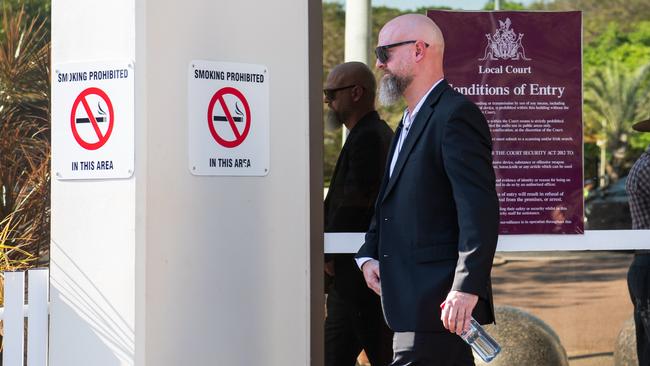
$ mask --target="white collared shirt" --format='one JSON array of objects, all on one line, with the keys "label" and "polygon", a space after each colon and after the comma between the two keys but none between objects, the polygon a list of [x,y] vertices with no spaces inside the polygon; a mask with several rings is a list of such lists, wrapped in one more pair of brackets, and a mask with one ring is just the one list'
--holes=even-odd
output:
[{"label": "white collared shirt", "polygon": [[[399,155],[399,153],[407,136],[411,126],[424,102],[433,90],[444,78],[441,78],[433,84],[433,86],[422,97],[416,105],[412,113],[409,113],[408,108],[405,109],[402,120],[402,127],[392,158],[389,173],[389,177],[391,176]],[[372,259],[371,257],[359,257],[361,258],[355,258],[358,267],[361,269],[364,263]]]}]

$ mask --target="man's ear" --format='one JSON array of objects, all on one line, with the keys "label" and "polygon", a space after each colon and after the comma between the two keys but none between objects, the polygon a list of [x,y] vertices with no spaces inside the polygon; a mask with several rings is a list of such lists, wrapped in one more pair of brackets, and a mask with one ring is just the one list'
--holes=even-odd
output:
[{"label": "man's ear", "polygon": [[360,85],[355,85],[352,89],[352,98],[354,102],[357,102],[362,98],[364,91],[363,87],[359,86]]},{"label": "man's ear", "polygon": [[415,61],[417,62],[421,61],[424,55],[425,50],[426,46],[424,42],[422,41],[417,41],[415,44]]}]

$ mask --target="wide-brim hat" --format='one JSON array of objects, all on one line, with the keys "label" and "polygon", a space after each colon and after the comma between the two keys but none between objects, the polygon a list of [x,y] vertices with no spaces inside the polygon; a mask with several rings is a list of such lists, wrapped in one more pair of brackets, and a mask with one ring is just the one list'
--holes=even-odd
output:
[{"label": "wide-brim hat", "polygon": [[632,127],[635,130],[641,132],[650,132],[650,119],[648,119],[643,121],[635,123]]}]

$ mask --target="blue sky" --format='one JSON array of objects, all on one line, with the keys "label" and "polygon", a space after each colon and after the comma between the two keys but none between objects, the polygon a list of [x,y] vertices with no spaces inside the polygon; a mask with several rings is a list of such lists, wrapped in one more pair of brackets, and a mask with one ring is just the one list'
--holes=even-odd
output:
[{"label": "blue sky", "polygon": [[[447,6],[455,9],[474,10],[480,10],[490,0],[372,0],[372,6],[385,6],[397,8],[404,10],[428,6]],[[532,3],[534,0],[519,0],[517,1],[526,5]],[[345,0],[325,0],[328,1],[345,3]]]}]

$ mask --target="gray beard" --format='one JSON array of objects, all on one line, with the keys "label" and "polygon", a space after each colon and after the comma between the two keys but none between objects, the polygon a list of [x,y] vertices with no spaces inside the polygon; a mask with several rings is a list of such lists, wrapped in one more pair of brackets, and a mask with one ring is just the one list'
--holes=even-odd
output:
[{"label": "gray beard", "polygon": [[402,77],[392,74],[387,74],[380,80],[380,85],[378,98],[380,103],[384,106],[390,106],[398,102],[402,96],[404,92],[411,82],[413,78],[410,76]]},{"label": "gray beard", "polygon": [[343,125],[343,122],[339,116],[334,110],[330,109],[326,112],[325,119],[325,127],[327,131],[333,131],[339,128]]}]

